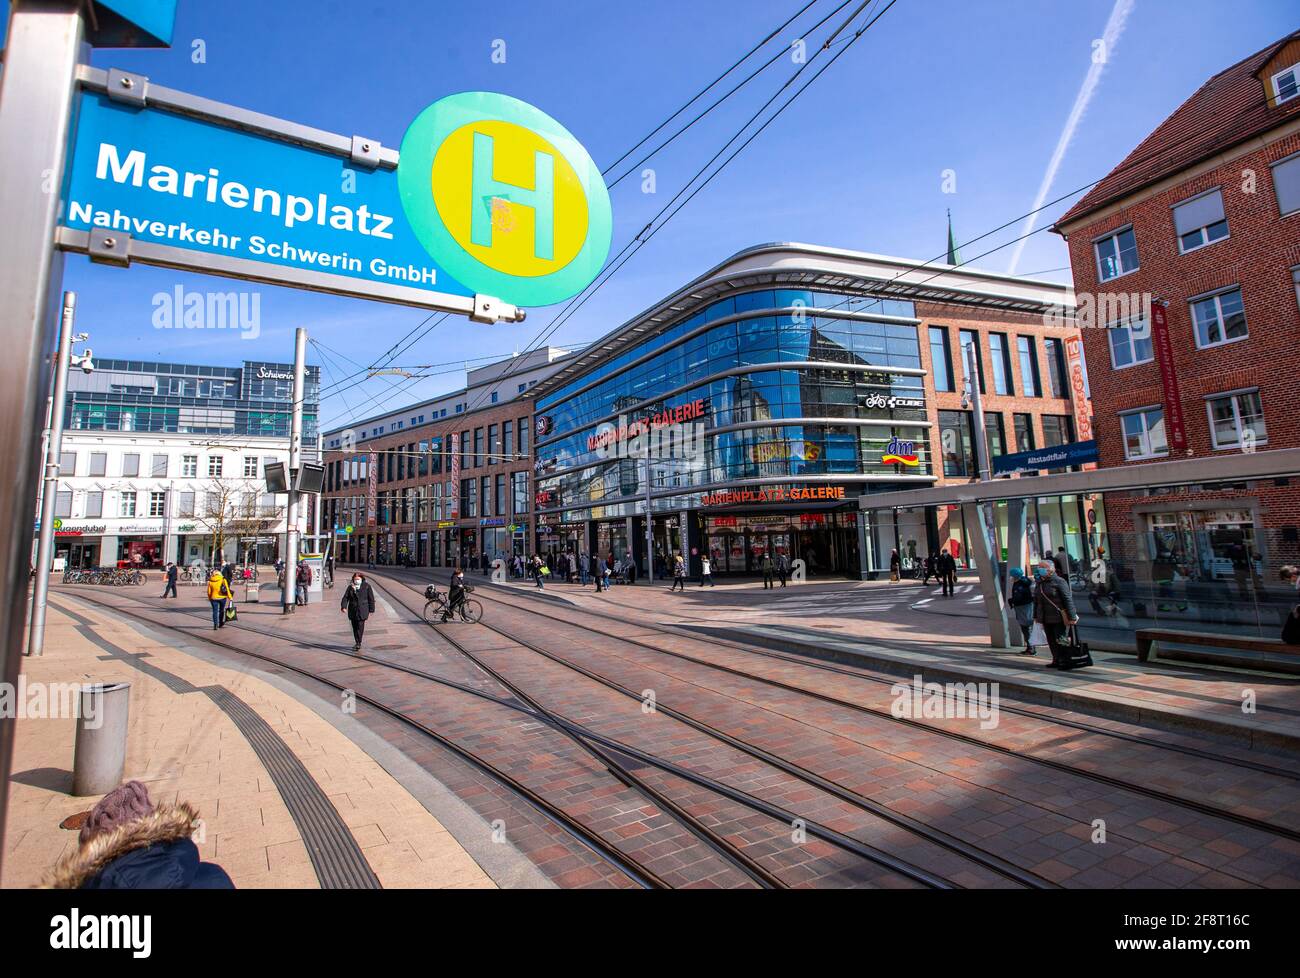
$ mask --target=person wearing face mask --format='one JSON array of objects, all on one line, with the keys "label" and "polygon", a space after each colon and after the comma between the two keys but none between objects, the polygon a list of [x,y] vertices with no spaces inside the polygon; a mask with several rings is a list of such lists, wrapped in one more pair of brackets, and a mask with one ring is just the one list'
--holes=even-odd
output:
[{"label": "person wearing face mask", "polygon": [[359,572],[352,576],[350,586],[345,589],[339,609],[349,616],[354,637],[353,651],[359,651],[362,644],[366,619],[375,612],[375,599],[371,586]]},{"label": "person wearing face mask", "polygon": [[458,567],[453,570],[450,582],[447,605],[440,620],[444,623],[448,621],[456,610],[464,605],[466,590],[465,580],[463,571]]},{"label": "person wearing face mask", "polygon": [[1069,629],[1078,623],[1078,614],[1068,582],[1055,572],[1055,565],[1053,559],[1045,558],[1039,562],[1034,572],[1037,582],[1034,598],[1034,620],[1043,625],[1052,658],[1048,668],[1059,668],[1062,660],[1061,649]]}]

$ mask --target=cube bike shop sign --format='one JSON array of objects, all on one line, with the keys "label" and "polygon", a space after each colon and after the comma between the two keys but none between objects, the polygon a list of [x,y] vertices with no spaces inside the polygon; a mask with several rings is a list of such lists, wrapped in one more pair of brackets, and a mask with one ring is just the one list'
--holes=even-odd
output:
[{"label": "cube bike shop sign", "polygon": [[552,304],[578,293],[597,276],[608,254],[612,224],[608,192],[596,164],[567,129],[531,105],[503,95],[470,91],[441,99],[421,111],[404,134],[400,154],[372,139],[328,133],[150,84],[147,78],[83,66],[78,76],[82,93],[64,185],[58,243],[62,248],[122,266],[134,261],[461,313],[479,322],[522,321],[521,305]]}]

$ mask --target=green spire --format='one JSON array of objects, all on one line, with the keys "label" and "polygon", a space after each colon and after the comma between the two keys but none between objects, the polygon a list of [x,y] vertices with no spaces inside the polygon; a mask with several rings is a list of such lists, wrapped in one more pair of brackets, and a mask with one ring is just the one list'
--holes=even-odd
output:
[{"label": "green spire", "polygon": [[947,212],[948,220],[947,253],[947,263],[950,265],[957,265],[961,264],[961,260],[954,236],[950,208]]}]

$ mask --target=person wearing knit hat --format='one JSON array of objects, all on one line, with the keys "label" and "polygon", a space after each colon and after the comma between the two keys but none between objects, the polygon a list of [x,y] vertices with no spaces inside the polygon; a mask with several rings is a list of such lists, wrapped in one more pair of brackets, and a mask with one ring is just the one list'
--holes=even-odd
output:
[{"label": "person wearing knit hat", "polygon": [[1031,641],[1031,635],[1033,623],[1033,607],[1034,601],[1033,590],[1020,567],[1014,566],[1008,570],[1013,584],[1008,600],[1025,641],[1025,647],[1021,654],[1028,655],[1036,655],[1036,651]]},{"label": "person wearing knit hat", "polygon": [[234,889],[233,881],[219,865],[201,862],[193,838],[199,813],[187,803],[153,805],[145,785],[133,779],[108,793],[95,805],[81,826],[77,849],[60,859],[43,884],[46,888],[91,889]]}]

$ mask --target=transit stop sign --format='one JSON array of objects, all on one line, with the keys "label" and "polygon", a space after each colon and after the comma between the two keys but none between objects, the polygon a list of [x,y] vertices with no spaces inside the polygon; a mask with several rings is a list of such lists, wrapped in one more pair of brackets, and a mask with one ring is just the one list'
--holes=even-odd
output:
[{"label": "transit stop sign", "polygon": [[608,254],[612,229],[609,194],[598,167],[575,137],[557,121],[531,105],[508,96],[482,92],[466,92],[443,98],[424,109],[409,126],[402,142],[398,179],[405,216],[425,249],[462,283],[520,305],[548,305],[581,292],[599,273]]},{"label": "transit stop sign", "polygon": [[60,247],[109,264],[129,265],[132,261],[458,313],[479,322],[522,321],[521,305],[552,304],[579,292],[597,276],[607,256],[612,226],[608,192],[598,169],[575,137],[543,112],[515,99],[488,93],[465,93],[440,100],[422,111],[407,130],[400,154],[372,139],[328,133],[154,85],[144,76],[80,66],[81,95],[64,182],[57,240]]}]

